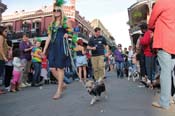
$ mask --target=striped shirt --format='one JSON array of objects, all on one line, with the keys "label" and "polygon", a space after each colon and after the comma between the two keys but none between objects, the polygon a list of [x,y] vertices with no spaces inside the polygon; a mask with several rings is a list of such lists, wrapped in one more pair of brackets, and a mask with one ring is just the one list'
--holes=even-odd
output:
[{"label": "striped shirt", "polygon": [[40,57],[36,57],[39,56],[40,56],[42,52],[40,48],[34,47],[32,50],[33,55],[32,60],[32,62],[37,62],[41,63],[42,62],[42,58]]}]

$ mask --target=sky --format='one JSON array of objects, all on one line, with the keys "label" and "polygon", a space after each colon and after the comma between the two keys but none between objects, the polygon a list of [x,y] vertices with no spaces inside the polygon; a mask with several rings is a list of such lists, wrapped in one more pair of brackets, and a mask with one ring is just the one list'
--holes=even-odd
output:
[{"label": "sky", "polygon": [[[85,17],[86,20],[91,21],[94,19],[100,19],[103,24],[108,30],[115,39],[116,44],[121,43],[124,47],[128,47],[131,43],[128,30],[129,28],[130,27],[126,24],[128,20],[128,16],[127,9],[128,8],[138,0],[76,0],[76,8],[80,13],[80,15]],[[51,5],[53,0],[2,0],[2,2],[6,4],[8,8],[4,14],[3,15],[14,13],[16,11],[20,11],[24,9],[25,11],[29,11],[36,10],[46,5]]]}]

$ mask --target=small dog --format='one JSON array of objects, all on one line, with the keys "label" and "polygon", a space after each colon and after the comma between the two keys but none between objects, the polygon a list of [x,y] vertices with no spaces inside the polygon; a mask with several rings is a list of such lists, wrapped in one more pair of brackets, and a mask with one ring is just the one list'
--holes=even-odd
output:
[{"label": "small dog", "polygon": [[87,80],[89,81],[86,81],[85,86],[89,94],[93,97],[90,103],[92,106],[98,99],[99,101],[99,97],[100,97],[102,93],[105,93],[105,98],[107,98],[106,88],[103,80],[99,80],[98,82],[95,82],[91,80]]},{"label": "small dog", "polygon": [[129,67],[128,78],[129,81],[131,77],[134,82],[140,78],[140,75],[138,71],[132,69],[132,67]]}]

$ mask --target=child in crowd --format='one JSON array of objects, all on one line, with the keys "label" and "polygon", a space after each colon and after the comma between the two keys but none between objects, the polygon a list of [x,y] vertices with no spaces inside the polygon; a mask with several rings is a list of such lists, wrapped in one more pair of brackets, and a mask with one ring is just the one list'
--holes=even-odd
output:
[{"label": "child in crowd", "polygon": [[40,79],[41,69],[42,55],[42,51],[40,47],[41,45],[42,40],[39,38],[36,39],[35,48],[34,46],[31,53],[32,59],[32,65],[33,63],[34,72],[32,82],[32,86],[36,86],[35,87],[39,86]]},{"label": "child in crowd", "polygon": [[20,50],[19,49],[15,49],[13,53],[13,77],[11,81],[11,86],[10,90],[11,92],[15,92],[19,90],[20,79],[22,71],[22,70],[24,67],[21,62],[20,57]]},{"label": "child in crowd", "polygon": [[48,71],[47,72],[48,66],[48,61],[46,56],[44,56],[42,60],[42,65],[41,74],[41,78],[42,76],[45,84],[49,84]]}]

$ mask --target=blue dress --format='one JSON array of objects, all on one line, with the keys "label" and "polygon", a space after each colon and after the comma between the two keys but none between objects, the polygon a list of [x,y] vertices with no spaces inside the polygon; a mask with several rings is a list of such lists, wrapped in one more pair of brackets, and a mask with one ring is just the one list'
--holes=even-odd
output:
[{"label": "blue dress", "polygon": [[59,68],[61,69],[66,67],[69,66],[70,61],[69,60],[69,56],[66,55],[64,51],[65,51],[64,48],[63,41],[64,37],[63,39],[65,32],[66,34],[66,30],[62,27],[59,27],[57,32],[56,35],[55,40],[54,38],[54,41],[52,37],[51,39],[48,50],[48,55],[49,67],[52,68]]}]

